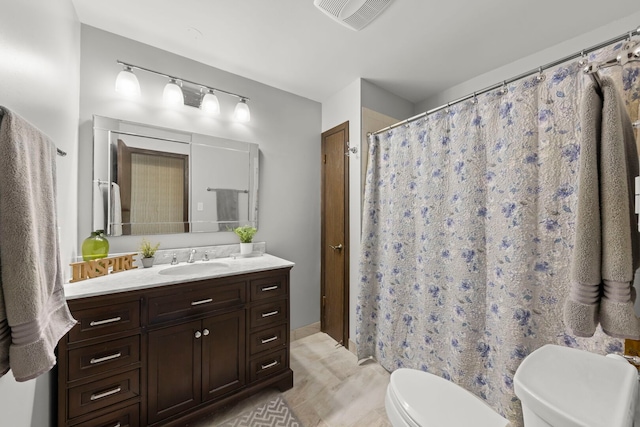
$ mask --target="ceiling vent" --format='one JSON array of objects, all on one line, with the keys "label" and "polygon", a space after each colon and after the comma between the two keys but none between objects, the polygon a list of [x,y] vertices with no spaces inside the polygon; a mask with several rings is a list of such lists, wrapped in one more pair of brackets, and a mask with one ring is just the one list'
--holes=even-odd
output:
[{"label": "ceiling vent", "polygon": [[358,31],[365,27],[377,17],[394,0],[314,0],[314,5],[331,18],[353,30]]}]

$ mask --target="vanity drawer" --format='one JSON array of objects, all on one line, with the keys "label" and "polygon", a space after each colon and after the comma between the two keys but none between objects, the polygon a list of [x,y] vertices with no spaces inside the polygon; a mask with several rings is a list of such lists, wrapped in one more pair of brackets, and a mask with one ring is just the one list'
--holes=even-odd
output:
[{"label": "vanity drawer", "polygon": [[278,324],[284,322],[288,319],[288,299],[278,300],[254,306],[250,309],[250,328],[254,329],[255,328]]},{"label": "vanity drawer", "polygon": [[69,351],[68,364],[68,380],[72,381],[111,370],[117,368],[133,364],[140,362],[140,335],[130,337],[106,342],[76,349]]},{"label": "vanity drawer", "polygon": [[133,370],[131,371],[87,384],[71,388],[67,390],[68,398],[67,397],[69,418],[73,418],[130,399],[140,396],[140,370]]},{"label": "vanity drawer", "polygon": [[288,294],[286,275],[274,276],[250,281],[250,293],[251,301],[256,301],[285,296]]},{"label": "vanity drawer", "polygon": [[74,318],[78,320],[78,324],[72,328],[68,335],[70,343],[133,329],[140,328],[140,303],[138,300],[117,304],[78,310],[71,310]]},{"label": "vanity drawer", "polygon": [[280,325],[263,330],[254,332],[250,335],[250,340],[249,344],[250,348],[250,355],[254,355],[267,350],[274,349],[279,347],[286,346],[287,338],[287,324],[280,324]]},{"label": "vanity drawer", "polygon": [[197,288],[190,288],[184,291],[179,291],[149,298],[149,323],[154,324],[171,320],[180,319],[185,317],[217,310],[241,305],[245,303],[246,299],[246,281],[231,283],[217,285],[214,281],[209,284],[204,284]]},{"label": "vanity drawer", "polygon": [[76,425],[74,427],[140,427],[139,405],[136,404],[110,413]]},{"label": "vanity drawer", "polygon": [[278,372],[284,369],[288,366],[288,352],[286,348],[257,358],[250,362],[250,382],[254,381]]}]

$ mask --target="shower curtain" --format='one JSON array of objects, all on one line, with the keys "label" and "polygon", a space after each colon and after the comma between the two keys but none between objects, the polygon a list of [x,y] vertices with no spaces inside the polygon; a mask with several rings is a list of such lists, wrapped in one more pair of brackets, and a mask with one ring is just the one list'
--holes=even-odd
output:
[{"label": "shower curtain", "polygon": [[[599,329],[594,338],[579,338],[569,334],[562,322],[563,303],[568,293],[570,263],[574,238],[580,139],[579,106],[586,78],[577,60],[526,78],[373,137],[370,143],[363,212],[363,225],[360,260],[360,289],[357,308],[357,357],[373,357],[389,371],[404,367],[424,370],[443,377],[475,393],[515,425],[522,425],[521,406],[513,391],[513,376],[522,359],[547,342],[602,353],[623,351],[623,341],[605,336]],[[614,67],[604,71],[617,81],[633,122],[638,120],[638,102],[640,98],[639,63],[628,63],[624,68]],[[623,46],[623,42],[590,55],[591,62],[608,59]]]}]

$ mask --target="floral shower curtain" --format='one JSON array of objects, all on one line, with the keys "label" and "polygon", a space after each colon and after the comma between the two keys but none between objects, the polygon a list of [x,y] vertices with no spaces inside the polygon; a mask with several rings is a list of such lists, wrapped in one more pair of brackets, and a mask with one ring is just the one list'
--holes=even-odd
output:
[{"label": "floral shower curtain", "polygon": [[[586,78],[578,61],[548,70],[483,95],[375,136],[370,143],[364,205],[360,266],[361,286],[357,309],[357,350],[359,359],[372,356],[389,371],[402,367],[419,369],[442,376],[475,393],[515,425],[522,425],[521,406],[513,391],[513,375],[524,357],[547,342],[602,353],[623,351],[623,341],[605,336],[600,330],[590,339],[571,336],[563,325],[562,308],[568,290],[576,208],[580,138],[579,105]],[[624,68],[614,67],[604,71],[618,82],[633,122],[638,120],[638,104],[640,100],[639,63],[628,63]],[[590,55],[591,62],[608,59],[622,47],[621,43]]]}]

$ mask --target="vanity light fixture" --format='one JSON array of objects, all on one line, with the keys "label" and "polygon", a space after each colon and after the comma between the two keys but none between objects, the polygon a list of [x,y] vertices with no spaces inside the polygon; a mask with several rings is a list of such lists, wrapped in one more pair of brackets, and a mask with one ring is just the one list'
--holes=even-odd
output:
[{"label": "vanity light fixture", "polygon": [[121,70],[116,79],[115,88],[116,92],[117,92],[130,97],[137,97],[141,94],[140,87],[138,79],[129,66],[125,65],[122,71]]},{"label": "vanity light fixture", "polygon": [[220,108],[219,101],[213,90],[209,89],[202,98],[201,104],[200,108],[204,111],[212,115],[218,115],[220,112]]},{"label": "vanity light fixture", "polygon": [[116,80],[116,92],[128,95],[140,95],[140,86],[133,69],[139,70],[162,76],[170,80],[163,90],[163,99],[166,104],[174,106],[185,105],[198,108],[210,115],[218,115],[220,111],[220,105],[217,94],[221,93],[240,99],[234,110],[233,118],[240,122],[250,122],[250,111],[247,102],[249,98],[244,96],[188,80],[117,60],[123,68]]},{"label": "vanity light fixture", "polygon": [[241,98],[241,99],[237,104],[235,108],[234,115],[234,119],[239,122],[250,122],[250,110],[245,98]]},{"label": "vanity light fixture", "polygon": [[164,89],[163,94],[163,99],[164,103],[170,106],[180,106],[184,105],[184,96],[182,90],[178,84],[176,79],[171,78],[169,83],[167,83]]}]

